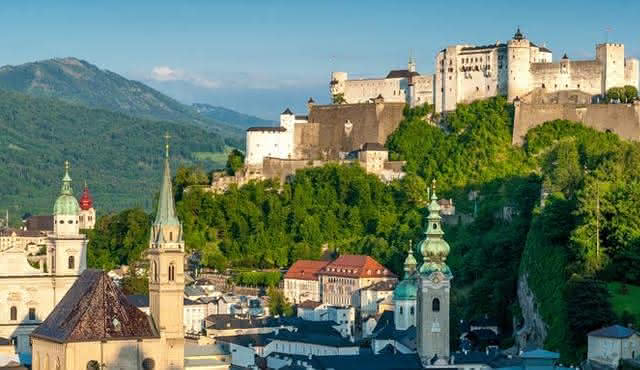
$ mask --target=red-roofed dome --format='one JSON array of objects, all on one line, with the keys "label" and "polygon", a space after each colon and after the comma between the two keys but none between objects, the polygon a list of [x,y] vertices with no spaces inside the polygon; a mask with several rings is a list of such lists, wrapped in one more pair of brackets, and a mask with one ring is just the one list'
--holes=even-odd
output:
[{"label": "red-roofed dome", "polygon": [[79,203],[81,209],[84,210],[88,210],[93,207],[93,202],[87,185],[85,184],[84,190],[80,200]]}]

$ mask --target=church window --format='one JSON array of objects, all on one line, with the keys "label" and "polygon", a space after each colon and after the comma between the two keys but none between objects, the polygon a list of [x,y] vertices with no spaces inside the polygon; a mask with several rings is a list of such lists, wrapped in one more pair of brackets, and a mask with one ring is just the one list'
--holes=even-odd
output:
[{"label": "church window", "polygon": [[435,312],[439,312],[440,310],[440,302],[438,298],[434,298],[432,302],[432,311]]},{"label": "church window", "polygon": [[32,321],[36,320],[36,309],[34,308],[29,308],[28,320]]},{"label": "church window", "polygon": [[169,235],[169,241],[173,241],[173,234],[170,230]]},{"label": "church window", "polygon": [[64,224],[64,220],[60,220],[59,222],[60,224]]},{"label": "church window", "polygon": [[88,362],[86,367],[87,369],[88,370],[100,370],[100,366],[97,360],[92,360]]},{"label": "church window", "polygon": [[413,315],[415,314],[415,307],[412,306],[410,309],[410,314]]},{"label": "church window", "polygon": [[73,224],[73,220],[68,220],[67,223],[69,224]]},{"label": "church window", "polygon": [[75,267],[75,257],[73,256],[69,256],[68,261],[68,268],[70,269],[74,269]]},{"label": "church window", "polygon": [[175,266],[174,264],[170,264],[169,267],[169,272],[168,270],[169,276],[169,281],[174,281],[175,279]]},{"label": "church window", "polygon": [[437,223],[433,223],[432,227],[434,230],[437,229]]},{"label": "church window", "polygon": [[401,314],[399,315],[403,315],[403,307],[400,307],[399,313]]},{"label": "church window", "polygon": [[17,320],[17,308],[16,306],[12,306],[10,309],[10,320],[15,321]]},{"label": "church window", "polygon": [[544,82],[541,86],[543,89],[547,87],[545,85]]}]

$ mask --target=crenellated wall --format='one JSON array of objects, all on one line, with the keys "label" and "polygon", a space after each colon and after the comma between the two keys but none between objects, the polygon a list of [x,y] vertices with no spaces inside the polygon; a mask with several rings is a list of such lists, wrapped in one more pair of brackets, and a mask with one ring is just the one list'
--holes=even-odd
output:
[{"label": "crenellated wall", "polygon": [[512,144],[520,146],[524,144],[526,134],[531,129],[549,121],[560,119],[582,122],[586,126],[602,131],[612,132],[617,134],[622,138],[629,140],[640,141],[640,103],[628,104],[575,104],[571,103],[553,104],[532,104],[521,102],[515,102],[514,124]]}]

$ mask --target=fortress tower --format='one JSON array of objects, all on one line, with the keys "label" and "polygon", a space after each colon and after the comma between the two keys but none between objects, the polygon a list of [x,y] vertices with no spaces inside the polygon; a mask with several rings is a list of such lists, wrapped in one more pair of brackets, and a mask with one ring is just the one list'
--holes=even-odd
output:
[{"label": "fortress tower", "polygon": [[621,87],[625,85],[625,63],[624,44],[606,43],[596,45],[596,59],[602,64],[602,93],[604,94],[609,88],[616,87]]},{"label": "fortress tower", "polygon": [[160,368],[167,369],[181,369],[184,365],[184,337],[183,314],[184,279],[184,246],[182,225],[176,216],[170,175],[168,134],[166,140],[164,171],[155,221],[152,226],[150,245],[147,253],[150,261],[149,291],[150,309],[151,315],[162,339],[166,344],[166,360]]},{"label": "fortress tower", "polygon": [[511,102],[518,96],[523,96],[531,90],[531,75],[530,71],[531,55],[531,43],[525,37],[518,28],[512,40],[508,40],[507,49],[508,83],[507,81],[508,90],[507,99]]},{"label": "fortress tower", "polygon": [[345,92],[346,81],[348,80],[348,76],[347,72],[331,72],[330,91],[330,98],[338,94],[344,94]]},{"label": "fortress tower", "polygon": [[444,232],[441,226],[440,206],[437,201],[434,182],[431,193],[431,201],[428,207],[427,227],[425,233],[426,237],[419,245],[423,258],[423,265],[418,269],[417,330],[417,351],[424,366],[447,364],[450,356],[450,325],[449,321],[450,305],[450,289],[453,276],[446,262],[450,248],[448,244],[443,238]]}]

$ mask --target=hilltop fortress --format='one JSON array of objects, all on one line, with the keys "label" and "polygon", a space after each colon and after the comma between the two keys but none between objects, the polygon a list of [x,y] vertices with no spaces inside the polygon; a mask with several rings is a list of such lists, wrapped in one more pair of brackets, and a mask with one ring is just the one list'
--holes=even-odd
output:
[{"label": "hilltop fortress", "polygon": [[510,40],[482,46],[463,44],[451,45],[438,52],[435,58],[436,73],[423,75],[417,72],[415,59],[409,58],[407,69],[392,70],[383,78],[349,79],[347,72],[332,72],[329,87],[334,105],[317,105],[309,98],[307,115],[297,115],[287,108],[280,116],[280,125],[273,127],[252,127],[247,130],[245,168],[233,177],[219,176],[213,179],[211,189],[215,191],[223,191],[231,184],[242,184],[253,179],[278,178],[282,181],[299,169],[324,165],[330,161],[341,163],[357,163],[386,182],[403,177],[403,162],[390,160],[384,144],[402,121],[404,107],[426,104],[434,105],[436,113],[445,113],[455,110],[457,104],[504,95],[515,107],[513,145],[521,145],[528,130],[547,121],[558,119],[576,120],[601,131],[611,131],[629,140],[640,140],[640,104],[597,104],[611,87],[638,86],[640,62],[635,58],[625,58],[624,44],[606,43],[596,45],[595,60],[572,60],[566,54],[558,61],[553,62],[552,50],[532,42],[518,29]]},{"label": "hilltop fortress", "polygon": [[604,94],[609,88],[627,85],[638,87],[640,62],[634,58],[625,58],[624,44],[608,43],[596,45],[596,56],[594,60],[572,60],[565,54],[560,61],[553,62],[551,49],[533,43],[518,29],[510,41],[481,46],[464,44],[452,45],[441,50],[436,56],[434,74],[422,75],[415,71],[415,60],[410,59],[408,69],[392,71],[384,78],[349,80],[346,72],[333,72],[330,84],[330,93],[335,100],[341,98],[347,103],[360,103],[381,95],[386,101],[403,102],[412,105],[429,103],[434,105],[436,112],[453,111],[458,103],[466,103],[499,95],[506,96],[510,102],[539,88],[548,94],[568,90],[578,90],[594,96]]}]

